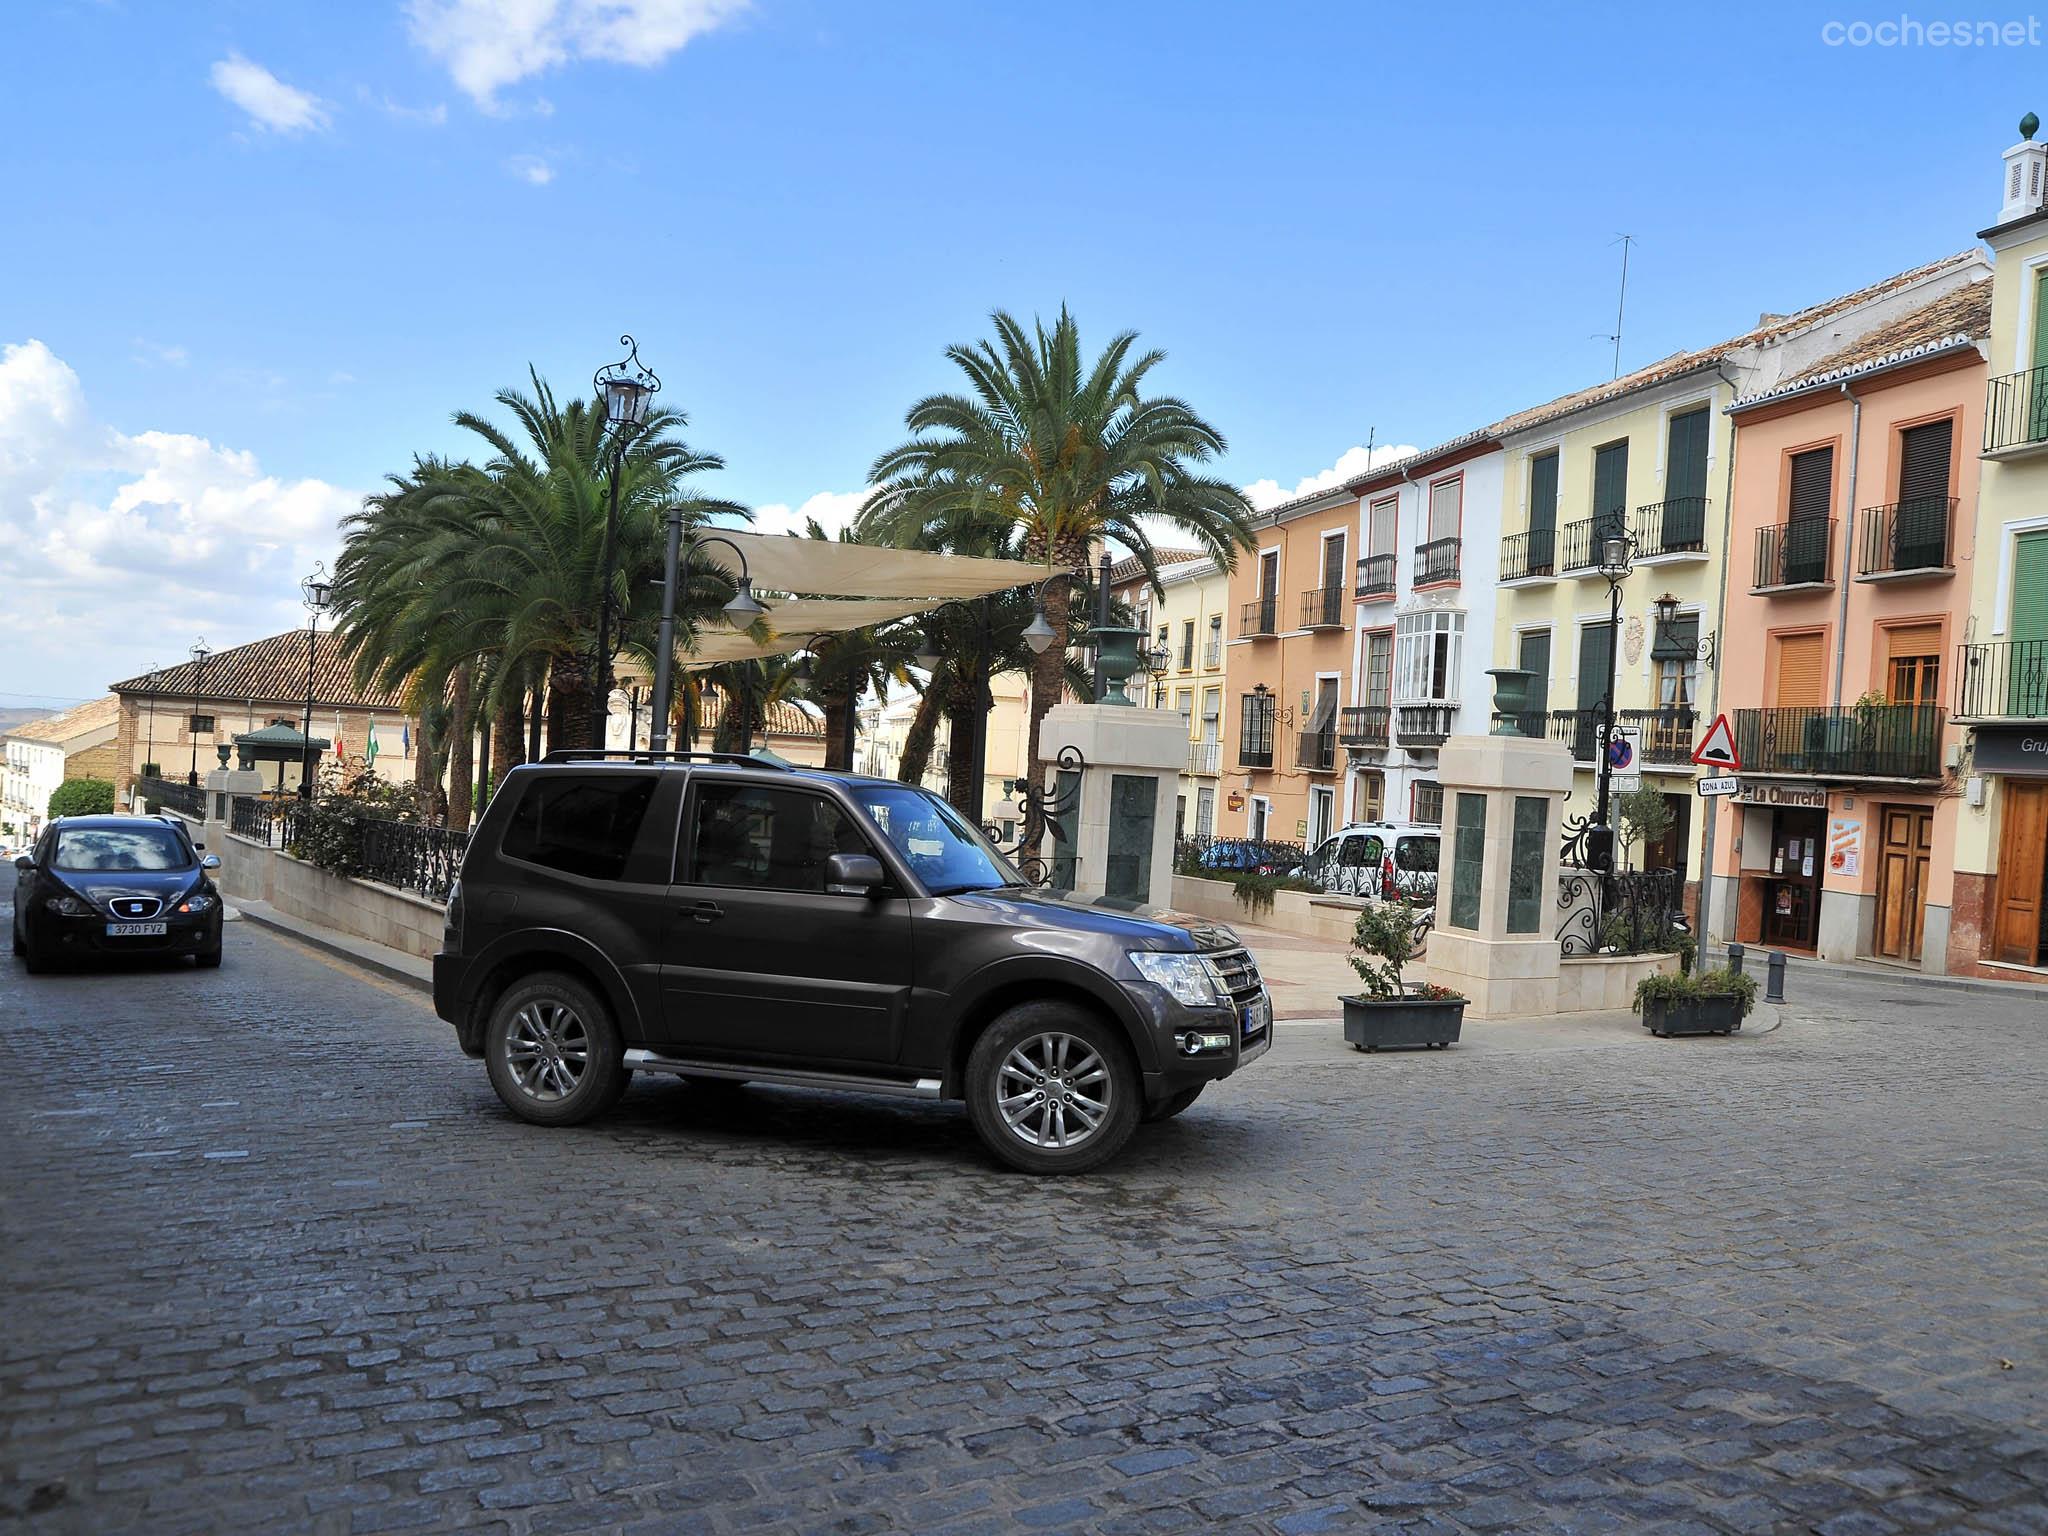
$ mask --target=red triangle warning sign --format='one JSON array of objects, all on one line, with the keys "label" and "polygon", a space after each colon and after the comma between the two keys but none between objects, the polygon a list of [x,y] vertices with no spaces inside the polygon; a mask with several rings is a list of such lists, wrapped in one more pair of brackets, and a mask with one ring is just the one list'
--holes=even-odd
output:
[{"label": "red triangle warning sign", "polygon": [[1718,715],[1704,738],[1692,753],[1692,761],[1696,764],[1729,772],[1739,771],[1742,765],[1726,713]]}]

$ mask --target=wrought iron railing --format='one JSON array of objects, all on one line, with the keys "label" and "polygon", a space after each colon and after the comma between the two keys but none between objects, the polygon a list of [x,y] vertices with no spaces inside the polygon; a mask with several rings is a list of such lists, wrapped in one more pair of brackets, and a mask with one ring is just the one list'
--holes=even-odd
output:
[{"label": "wrought iron railing", "polygon": [[206,815],[206,793],[202,788],[182,782],[175,782],[159,777],[137,779],[137,791],[141,801],[154,804],[194,820],[204,820]]},{"label": "wrought iron railing", "polygon": [[1737,710],[1735,718],[1736,748],[1745,772],[1766,775],[1915,779],[1938,778],[1945,711],[1934,705],[1900,704]]},{"label": "wrought iron railing", "polygon": [[1619,723],[1625,727],[1634,726],[1641,730],[1641,759],[1649,764],[1685,765],[1690,763],[1695,743],[1698,720],[1698,711],[1688,706],[1664,706],[1651,709],[1622,710],[1618,712]]},{"label": "wrought iron railing", "polygon": [[1340,586],[1328,586],[1303,592],[1301,603],[1301,626],[1308,629],[1346,627],[1349,619],[1348,611],[1350,594]]},{"label": "wrought iron railing", "polygon": [[1598,707],[1556,710],[1549,712],[1544,732],[1550,740],[1564,745],[1571,749],[1575,762],[1590,763],[1597,762],[1601,733],[1601,711]]},{"label": "wrought iron railing", "polygon": [[1336,766],[1338,740],[1336,731],[1330,730],[1300,732],[1297,745],[1297,766],[1304,771],[1317,772],[1332,772]]},{"label": "wrought iron railing", "polygon": [[1267,637],[1277,634],[1277,596],[1267,596],[1242,605],[1238,638]]},{"label": "wrought iron railing", "polygon": [[2048,640],[1966,644],[1960,648],[1956,715],[1966,719],[2048,719]]},{"label": "wrought iron railing", "polygon": [[360,878],[410,890],[430,900],[444,902],[458,874],[470,838],[467,831],[380,819],[365,819],[359,824]]},{"label": "wrought iron railing", "polygon": [[235,834],[263,842],[271,847],[287,847],[293,839],[294,819],[301,805],[300,800],[263,797],[235,796],[230,803],[229,830]]},{"label": "wrought iron railing", "polygon": [[1437,745],[1450,735],[1452,717],[1457,706],[1449,703],[1428,702],[1424,703],[1401,704],[1394,706],[1394,733],[1396,740],[1405,745]]},{"label": "wrought iron railing", "polygon": [[1703,496],[1683,496],[1637,507],[1634,556],[1638,558],[1685,553],[1705,553],[1706,546],[1707,498]]},{"label": "wrought iron railing", "polygon": [[1390,705],[1374,706],[1349,706],[1339,710],[1338,735],[1340,743],[1349,746],[1384,749],[1389,745],[1392,711]]},{"label": "wrought iron railing", "polygon": [[1302,867],[1306,851],[1300,842],[1214,835],[1176,837],[1174,863],[1176,872],[1187,874],[1234,873],[1288,874]]},{"label": "wrought iron railing", "polygon": [[1435,540],[1416,546],[1415,586],[1458,581],[1460,577],[1462,539],[1454,537]]},{"label": "wrought iron railing", "polygon": [[1212,739],[1192,742],[1189,749],[1187,772],[1192,775],[1213,776],[1220,772],[1221,743]]},{"label": "wrought iron railing", "polygon": [[1202,666],[1205,670],[1219,667],[1222,661],[1223,642],[1219,635],[1205,641],[1202,656]]},{"label": "wrought iron railing", "polygon": [[1858,543],[1858,570],[1860,575],[1895,575],[1916,572],[1945,572],[1951,566],[1951,546],[1956,499],[1935,497],[1864,509],[1861,513]]},{"label": "wrought iron railing", "polygon": [[1557,532],[1554,527],[1532,529],[1503,537],[1500,578],[1502,582],[1555,576]]},{"label": "wrought iron railing", "polygon": [[1359,597],[1381,597],[1394,595],[1396,588],[1395,555],[1388,553],[1363,557],[1356,562],[1356,582],[1355,595]]},{"label": "wrought iron railing", "polygon": [[2025,448],[2048,448],[2048,366],[2040,366],[1989,380],[1987,388],[1984,449],[1987,455]]},{"label": "wrought iron railing", "polygon": [[1763,591],[1800,586],[1833,585],[1833,544],[1836,523],[1833,518],[1807,518],[1758,528],[1757,535],[1752,590]]},{"label": "wrought iron railing", "polygon": [[1559,567],[1568,574],[1596,570],[1601,560],[1604,543],[1609,538],[1627,535],[1627,517],[1624,509],[1616,508],[1566,524],[1562,530]]}]

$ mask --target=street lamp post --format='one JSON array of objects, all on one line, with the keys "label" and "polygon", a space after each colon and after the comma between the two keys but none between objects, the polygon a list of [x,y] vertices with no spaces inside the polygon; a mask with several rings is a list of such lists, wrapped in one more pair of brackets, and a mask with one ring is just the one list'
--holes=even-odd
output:
[{"label": "street lamp post", "polygon": [[332,584],[325,571],[323,563],[316,563],[314,570],[301,584],[303,602],[309,614],[307,662],[307,680],[302,738],[302,773],[298,791],[300,798],[310,801],[313,791],[311,728],[315,697],[315,671],[318,623],[321,614],[332,605]]},{"label": "street lamp post", "polygon": [[152,768],[156,770],[155,776],[161,776],[161,767],[154,762],[153,741],[154,711],[154,701],[161,684],[161,670],[153,666],[147,674],[146,683],[148,695],[145,758],[144,764],[145,770]]},{"label": "street lamp post", "polygon": [[628,348],[628,357],[601,367],[593,377],[593,393],[602,398],[613,444],[608,469],[608,504],[602,555],[600,613],[591,687],[591,726],[594,746],[602,750],[610,696],[612,586],[621,464],[632,433],[645,422],[653,394],[661,389],[661,380],[638,360],[637,345],[630,334],[622,334],[620,344]]},{"label": "street lamp post", "polygon": [[668,511],[662,610],[655,663],[650,740],[650,750],[656,754],[668,752],[675,620],[679,584],[687,579],[701,551],[710,544],[724,544],[733,551],[740,565],[734,597],[723,606],[722,615],[736,628],[746,628],[766,611],[753,596],[745,553],[733,540],[717,535],[701,535],[691,541],[687,555],[682,552],[682,509],[680,503],[671,501]]},{"label": "street lamp post", "polygon": [[191,743],[191,760],[187,786],[196,788],[200,782],[197,770],[197,734],[198,706],[203,697],[206,662],[212,653],[202,636],[195,642],[189,653],[195,665],[195,675],[192,711],[188,717],[188,733]]},{"label": "street lamp post", "polygon": [[1612,761],[1611,744],[1615,720],[1615,679],[1619,662],[1618,639],[1622,586],[1631,570],[1632,540],[1625,531],[1607,535],[1602,542],[1598,573],[1607,580],[1610,590],[1610,609],[1608,625],[1608,658],[1600,716],[1598,740],[1600,755],[1595,817],[1588,844],[1588,865],[1603,875],[1613,869],[1614,837],[1610,819]]}]

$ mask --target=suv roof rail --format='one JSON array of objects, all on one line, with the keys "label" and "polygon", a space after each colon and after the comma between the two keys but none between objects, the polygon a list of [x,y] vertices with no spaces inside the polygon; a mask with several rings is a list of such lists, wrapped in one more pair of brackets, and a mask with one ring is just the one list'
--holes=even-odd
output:
[{"label": "suv roof rail", "polygon": [[747,754],[728,752],[682,750],[655,752],[650,749],[554,749],[541,758],[543,763],[563,763],[619,760],[652,762],[687,761],[719,762],[753,767],[775,771],[791,771],[786,765],[769,761]]}]

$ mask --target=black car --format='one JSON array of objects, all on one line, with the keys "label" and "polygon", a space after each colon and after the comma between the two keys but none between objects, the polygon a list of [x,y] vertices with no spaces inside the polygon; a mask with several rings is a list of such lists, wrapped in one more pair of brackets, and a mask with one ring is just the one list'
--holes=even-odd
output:
[{"label": "black car", "polygon": [[434,1004],[515,1115],[545,1125],[578,1123],[614,1104],[636,1070],[711,1083],[760,1082],[965,1100],[976,1131],[1003,1161],[1031,1172],[1079,1172],[1112,1157],[1140,1119],[1165,1119],[1271,1044],[1271,1004],[1251,956],[1227,927],[1031,888],[981,834],[941,799],[911,785],[709,754],[562,753],[510,771],[470,842],[434,966]]},{"label": "black car", "polygon": [[81,961],[110,956],[192,956],[200,967],[218,967],[222,956],[223,901],[209,874],[221,864],[171,818],[104,815],[59,818],[41,833],[31,853],[17,857],[12,929],[13,951],[33,974],[61,961]]}]

